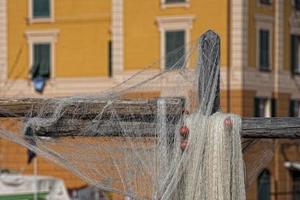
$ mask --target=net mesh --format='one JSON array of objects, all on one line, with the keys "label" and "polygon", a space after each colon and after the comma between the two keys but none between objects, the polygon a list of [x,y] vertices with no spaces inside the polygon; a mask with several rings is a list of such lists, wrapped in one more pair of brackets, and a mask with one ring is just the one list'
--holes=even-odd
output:
[{"label": "net mesh", "polygon": [[[65,167],[79,176],[88,183],[105,190],[116,192],[135,199],[158,199],[163,200],[176,199],[183,200],[206,199],[245,199],[245,184],[252,180],[245,180],[240,133],[241,119],[237,116],[214,111],[219,85],[219,42],[217,38],[202,37],[199,40],[178,48],[167,54],[165,58],[160,59],[101,94],[96,94],[59,98],[45,98],[37,100],[27,112],[26,117],[18,118],[23,108],[14,111],[2,108],[0,112],[9,114],[10,118],[2,119],[0,126],[0,136],[24,146],[56,163]],[[262,166],[255,165],[247,168],[250,174],[260,170]],[[268,149],[262,161],[263,164],[270,159],[272,152]],[[254,146],[256,141],[244,141],[245,146]],[[230,119],[231,125],[224,125],[225,119]],[[249,151],[249,160],[257,158]],[[168,68],[163,70],[159,67],[168,63]],[[185,135],[182,127],[187,127]]]}]

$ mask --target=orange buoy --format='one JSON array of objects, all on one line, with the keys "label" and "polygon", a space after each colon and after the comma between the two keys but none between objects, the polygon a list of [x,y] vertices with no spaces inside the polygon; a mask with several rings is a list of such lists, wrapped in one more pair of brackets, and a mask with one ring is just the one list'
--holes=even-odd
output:
[{"label": "orange buoy", "polygon": [[230,118],[226,118],[224,121],[224,123],[225,127],[230,128],[232,128],[233,124],[232,120]]},{"label": "orange buoy", "polygon": [[180,146],[182,150],[185,150],[188,145],[188,141],[186,139],[182,141],[181,142]]},{"label": "orange buoy", "polygon": [[189,133],[189,128],[188,127],[184,125],[184,126],[181,127],[179,131],[181,136],[186,137]]}]

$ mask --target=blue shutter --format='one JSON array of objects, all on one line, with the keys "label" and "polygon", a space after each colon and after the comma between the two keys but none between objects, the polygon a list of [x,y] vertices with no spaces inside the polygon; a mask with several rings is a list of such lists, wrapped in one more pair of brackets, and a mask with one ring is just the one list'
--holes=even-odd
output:
[{"label": "blue shutter", "polygon": [[185,58],[185,31],[170,31],[165,33],[165,39],[166,37],[165,43],[166,41],[165,48],[165,67],[168,69],[177,69],[183,67],[184,62]]},{"label": "blue shutter", "polygon": [[38,18],[49,17],[50,15],[50,0],[33,0],[33,6],[32,4],[33,10],[33,16],[34,18]]}]

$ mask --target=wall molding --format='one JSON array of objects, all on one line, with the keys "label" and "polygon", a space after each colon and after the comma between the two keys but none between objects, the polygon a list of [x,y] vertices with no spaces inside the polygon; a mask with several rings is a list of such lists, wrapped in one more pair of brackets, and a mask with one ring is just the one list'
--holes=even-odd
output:
[{"label": "wall molding", "polygon": [[8,61],[7,42],[8,37],[7,34],[7,0],[0,0],[0,82],[4,81],[7,79],[8,67]]},{"label": "wall molding", "polygon": [[123,29],[124,23],[124,0],[112,0],[112,66],[113,76],[120,73],[124,70],[124,27]]},{"label": "wall molding", "polygon": [[190,0],[186,0],[183,2],[182,2],[166,3],[166,0],[161,0],[161,3],[160,4],[162,9],[171,8],[175,8],[180,7],[189,8],[190,6]]},{"label": "wall molding", "polygon": [[244,73],[243,71],[246,66],[248,66],[248,1],[232,0],[230,5],[231,7],[230,11],[231,19],[230,36],[231,40],[229,45],[231,50],[230,55],[231,64],[230,69],[230,74],[226,76],[230,77],[230,84],[228,89],[240,89],[244,87]]}]

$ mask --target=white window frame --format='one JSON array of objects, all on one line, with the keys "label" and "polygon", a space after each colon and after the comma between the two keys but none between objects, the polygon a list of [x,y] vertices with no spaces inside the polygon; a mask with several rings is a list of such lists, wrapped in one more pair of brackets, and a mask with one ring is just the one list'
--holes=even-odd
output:
[{"label": "white window frame", "polygon": [[56,30],[40,31],[29,31],[25,32],[26,38],[27,36],[27,40],[29,47],[29,69],[31,69],[33,64],[34,48],[34,44],[49,43],[50,45],[51,51],[51,55],[50,61],[51,59],[50,74],[50,79],[53,79],[55,76],[55,44],[57,41],[57,37],[59,33],[59,30],[58,30],[54,29]]},{"label": "white window frame", "polygon": [[50,16],[48,17],[39,18],[35,18],[33,15],[33,1],[35,0],[28,0],[28,19],[29,23],[39,23],[54,22],[55,18],[54,20],[54,0],[49,0],[50,2]]},{"label": "white window frame", "polygon": [[161,2],[161,7],[162,9],[169,8],[179,7],[183,7],[187,8],[190,7],[190,0],[185,0],[185,2],[181,2],[167,3],[167,0],[160,0]]},{"label": "white window frame", "polygon": [[[187,48],[185,48],[185,50],[187,49],[191,39],[191,31],[193,23],[193,20],[196,18],[193,16],[173,16],[169,17],[157,17],[158,27],[159,25],[160,37],[160,53],[161,61],[160,65],[162,70],[166,69],[165,64],[165,48],[166,50],[165,43],[166,39],[165,37],[165,33],[169,31],[185,31],[185,44]],[[189,63],[187,63],[187,68],[189,65]]]},{"label": "white window frame", "polygon": [[260,69],[260,30],[270,31],[269,32],[269,59],[269,66],[268,70],[271,71],[272,71],[273,61],[273,52],[274,52],[272,47],[273,45],[273,18],[274,17],[257,15],[256,18],[256,67],[259,71]]}]

